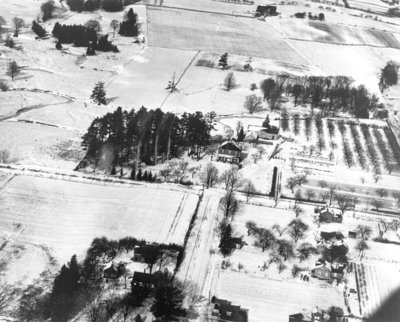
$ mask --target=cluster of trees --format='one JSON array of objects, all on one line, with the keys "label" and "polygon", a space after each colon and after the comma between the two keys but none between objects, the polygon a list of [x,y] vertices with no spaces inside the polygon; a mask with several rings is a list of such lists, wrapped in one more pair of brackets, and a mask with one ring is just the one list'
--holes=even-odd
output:
[{"label": "cluster of trees", "polygon": [[56,7],[55,8],[55,4],[54,0],[49,0],[43,3],[42,2],[41,8],[42,16],[42,20],[45,21],[49,20],[53,15],[53,13]]},{"label": "cluster of trees", "polygon": [[75,11],[79,12],[86,11],[93,11],[102,8],[107,11],[114,12],[123,10],[124,6],[129,5],[135,2],[135,0],[67,0],[66,2],[70,8],[71,11]]},{"label": "cluster of trees", "polygon": [[398,75],[399,65],[393,62],[388,62],[387,64],[381,71],[380,79],[379,83],[379,87],[382,93],[384,93],[382,92],[388,88],[388,87],[396,85],[398,82]]},{"label": "cluster of trees", "polygon": [[306,12],[298,12],[294,14],[295,17],[299,19],[303,19],[307,16],[309,20],[316,20],[323,21],[325,20],[325,16],[324,13],[320,13],[317,15],[312,15],[311,11],[310,13],[309,11],[307,15]]},{"label": "cluster of trees", "polygon": [[369,126],[366,124],[361,124],[361,130],[363,134],[363,136],[367,145],[367,149],[373,168],[374,177],[376,183],[381,177],[382,172],[381,169],[381,163],[373,140],[369,130]]},{"label": "cluster of trees", "polygon": [[[295,218],[286,227],[282,227],[278,224],[273,225],[271,229],[259,227],[252,221],[247,221],[246,226],[248,235],[255,238],[254,246],[259,248],[263,251],[270,250],[270,257],[268,262],[265,262],[263,268],[266,269],[273,263],[277,263],[279,272],[283,271],[287,267],[283,262],[293,257],[297,254],[301,261],[307,259],[311,254],[316,253],[316,249],[309,242],[302,242],[295,250],[295,245],[299,240],[304,238],[306,233],[309,229],[308,225],[304,223],[301,219]],[[287,232],[293,241],[281,238],[284,232]],[[279,235],[277,236],[273,233],[275,232]]]},{"label": "cluster of trees", "polygon": [[295,105],[300,104],[310,104],[312,108],[319,107],[324,114],[330,111],[336,112],[339,111],[347,112],[358,118],[369,118],[369,112],[379,107],[383,107],[379,103],[377,96],[368,92],[365,86],[361,85],[357,87],[353,87],[353,80],[345,76],[337,76],[323,77],[317,76],[295,77],[285,74],[281,74],[275,78],[268,78],[261,82],[260,88],[263,93],[265,100],[269,102],[271,109],[278,108],[283,94],[293,97]]},{"label": "cluster of trees", "polygon": [[323,120],[321,115],[320,113],[316,115],[315,119],[315,123],[317,130],[318,134],[317,145],[318,149],[320,152],[326,148],[326,144],[325,140],[324,129]]},{"label": "cluster of trees", "polygon": [[390,175],[392,172],[395,168],[395,162],[385,140],[384,139],[382,134],[378,127],[374,127],[373,130],[373,134],[376,139],[378,144],[377,144],[380,151],[383,157],[385,167],[389,173]]},{"label": "cluster of trees", "polygon": [[53,35],[58,38],[57,46],[59,46],[63,43],[72,43],[78,47],[88,47],[87,54],[91,55],[95,54],[95,50],[107,52],[111,51],[115,52],[119,52],[118,48],[109,41],[108,40],[108,35],[104,35],[98,39],[97,35],[98,25],[93,23],[94,20],[90,20],[86,25],[63,25],[58,22],[55,25],[52,32]]},{"label": "cluster of trees", "polygon": [[394,157],[394,159],[397,163],[397,167],[400,167],[400,149],[396,139],[393,133],[389,127],[384,127],[384,132],[388,141],[390,147]]},{"label": "cluster of trees", "polygon": [[149,164],[157,164],[158,162],[181,156],[185,150],[189,148],[189,154],[199,159],[201,154],[209,144],[211,124],[209,118],[200,112],[183,114],[179,117],[173,113],[164,113],[161,109],[147,110],[144,106],[138,110],[133,109],[128,112],[119,107],[116,111],[94,120],[83,137],[82,146],[86,149],[85,164],[93,162],[105,169],[111,170],[113,166],[136,165],[137,170],[142,162]]},{"label": "cluster of trees", "polygon": [[[87,304],[91,303],[87,312],[89,321],[110,320],[118,311],[123,321],[127,321],[128,316],[132,313],[134,309],[140,306],[143,300],[151,294],[150,289],[138,288],[132,285],[131,292],[123,297],[111,293],[105,298],[101,295],[102,286],[101,281],[103,260],[111,261],[119,251],[128,251],[134,249],[138,245],[145,245],[146,241],[128,237],[117,241],[108,239],[103,237],[94,239],[82,264],[78,263],[75,255],[71,258],[70,262],[63,266],[54,281],[51,293],[46,297],[41,317],[55,321],[67,321],[84,308]],[[160,283],[154,292],[155,300],[151,310],[156,318],[169,318],[178,314],[184,314],[182,307],[182,289],[173,281],[173,277],[168,274],[164,274]],[[151,273],[153,266],[159,261],[161,265],[171,251],[178,252],[183,252],[183,247],[173,244],[168,245],[158,244],[159,255],[147,263]],[[169,295],[168,300],[159,295],[163,291]],[[128,271],[125,275],[125,284]],[[142,319],[135,319],[136,322]]]},{"label": "cluster of trees", "polygon": [[363,145],[361,141],[360,135],[358,130],[358,126],[354,123],[350,123],[350,128],[353,139],[355,145],[355,149],[357,153],[358,159],[362,169],[366,170],[368,167],[367,160],[365,155],[365,151]]},{"label": "cluster of trees", "polygon": [[32,25],[32,31],[36,33],[38,37],[42,38],[46,36],[47,34],[46,30],[38,23],[37,24],[36,20],[33,20]]},{"label": "cluster of trees", "polygon": [[120,27],[119,34],[123,36],[133,37],[138,36],[139,32],[138,23],[137,25],[138,19],[137,14],[133,12],[135,11],[131,8],[126,15],[125,19],[120,25]]},{"label": "cluster of trees", "polygon": [[340,120],[338,123],[339,130],[341,134],[342,140],[343,149],[343,153],[346,163],[349,168],[353,166],[354,165],[353,152],[350,146],[350,144],[346,137],[347,129],[345,124],[343,120]]}]

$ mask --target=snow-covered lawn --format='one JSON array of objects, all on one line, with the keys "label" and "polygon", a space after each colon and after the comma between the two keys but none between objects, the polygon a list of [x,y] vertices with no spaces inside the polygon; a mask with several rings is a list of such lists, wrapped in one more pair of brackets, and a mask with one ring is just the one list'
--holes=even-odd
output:
[{"label": "snow-covered lawn", "polygon": [[217,297],[231,301],[236,305],[240,305],[242,308],[249,309],[249,322],[263,322],[267,321],[282,322],[286,322],[290,314],[300,313],[304,310],[309,311],[316,306],[326,309],[330,306],[334,305],[343,307],[344,303],[341,291],[334,287],[329,286],[323,287],[319,286],[299,280],[282,282],[276,280],[253,277],[243,273],[221,271],[219,276],[216,288],[216,293]]},{"label": "snow-covered lawn", "polygon": [[[57,259],[64,263],[74,254],[82,255],[95,237],[105,237],[117,239],[129,236],[150,241],[182,244],[198,198],[195,194],[156,189],[138,187],[134,188],[110,186],[105,186],[26,176],[17,176],[0,195],[0,224],[3,234],[7,234],[20,241],[24,241],[47,246]],[[21,224],[21,228],[15,236],[14,224]]]}]

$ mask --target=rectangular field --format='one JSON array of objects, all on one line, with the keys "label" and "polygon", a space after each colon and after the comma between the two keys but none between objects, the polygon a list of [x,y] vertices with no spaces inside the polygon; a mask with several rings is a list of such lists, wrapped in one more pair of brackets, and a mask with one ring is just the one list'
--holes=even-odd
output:
[{"label": "rectangular field", "polygon": [[216,296],[231,301],[235,304],[249,310],[249,322],[263,322],[267,321],[280,322],[284,322],[288,321],[288,315],[302,312],[303,310],[310,311],[316,306],[326,309],[330,306],[334,305],[343,307],[343,298],[341,293],[333,287],[327,286],[323,288],[312,284],[308,284],[304,282],[285,282],[251,277],[242,273],[224,272],[219,275]]},{"label": "rectangular field", "polygon": [[182,10],[162,8],[148,8],[148,41],[151,46],[180,49],[185,50],[196,50],[212,52],[226,52],[233,54],[266,58],[281,61],[286,61],[292,63],[303,64],[307,63],[282,37],[270,24],[251,18],[247,18]]},{"label": "rectangular field", "polygon": [[[10,239],[28,243],[43,245],[49,248],[60,261],[65,261],[74,254],[81,255],[85,252],[94,238],[104,236],[108,238],[117,239],[129,236],[156,242],[182,244],[198,199],[196,194],[166,190],[138,187],[106,186],[27,176],[16,176],[0,194],[0,228]],[[20,229],[15,230],[16,224],[20,224]]]}]

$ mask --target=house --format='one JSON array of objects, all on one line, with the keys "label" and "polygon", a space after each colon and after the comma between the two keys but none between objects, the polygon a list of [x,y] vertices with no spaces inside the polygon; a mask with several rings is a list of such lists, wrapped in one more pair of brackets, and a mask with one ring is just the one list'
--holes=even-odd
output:
[{"label": "house", "polygon": [[161,283],[161,282],[163,275],[161,272],[156,272],[153,274],[151,274],[135,271],[132,280],[132,285],[138,287],[142,287],[149,288],[153,289],[154,288]]},{"label": "house", "polygon": [[357,238],[357,232],[355,231],[349,231],[348,233],[348,237],[351,238]]},{"label": "house", "polygon": [[217,161],[228,162],[234,164],[238,164],[245,158],[245,154],[242,153],[242,149],[232,140],[230,141],[226,141],[222,143],[218,150]]},{"label": "house", "polygon": [[340,264],[333,264],[332,267],[332,271],[331,278],[340,281],[342,280],[344,276],[344,272],[345,266]]},{"label": "house", "polygon": [[336,237],[337,232],[329,232],[321,231],[320,234],[321,239],[327,241],[332,239]]},{"label": "house", "polygon": [[304,322],[304,315],[302,313],[299,313],[295,314],[289,315],[289,322]]},{"label": "house", "polygon": [[118,264],[113,261],[103,270],[103,276],[106,280],[107,281],[110,279],[116,279],[123,275],[125,273],[126,269],[126,264],[122,262],[118,263]]},{"label": "house", "polygon": [[332,223],[334,222],[338,223],[342,223],[343,219],[342,215],[340,214],[335,214],[334,211],[330,210],[328,209],[330,208],[324,208],[320,211],[319,216],[319,221],[322,223]]},{"label": "house", "polygon": [[213,309],[209,318],[210,321],[227,322],[248,322],[248,309],[243,309],[239,306],[233,305],[229,301],[217,298],[213,296],[211,301],[213,304]]},{"label": "house", "polygon": [[325,261],[325,263],[323,264],[318,266],[311,270],[311,276],[317,278],[325,280],[329,280],[331,279],[332,269],[331,264]]},{"label": "house", "polygon": [[235,246],[236,249],[241,249],[244,245],[248,245],[247,244],[244,240],[243,242],[243,236],[239,237],[234,237],[232,238],[232,242]]},{"label": "house", "polygon": [[136,246],[134,250],[134,256],[132,259],[133,261],[143,263],[150,263],[154,262],[159,258],[160,254],[159,248],[155,245],[145,245],[143,246]]}]

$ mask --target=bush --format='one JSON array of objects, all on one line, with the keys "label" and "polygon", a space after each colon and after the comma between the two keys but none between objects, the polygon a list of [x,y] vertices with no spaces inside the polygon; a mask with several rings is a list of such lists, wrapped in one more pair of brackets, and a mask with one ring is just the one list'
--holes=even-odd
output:
[{"label": "bush", "polygon": [[9,89],[8,85],[4,80],[0,80],[0,90],[4,92],[8,91]]}]

